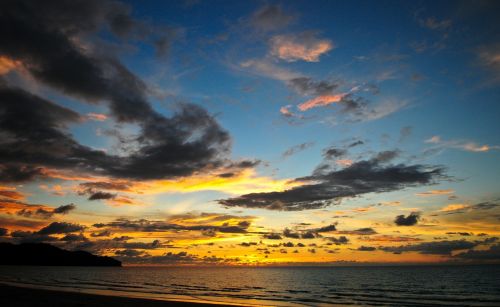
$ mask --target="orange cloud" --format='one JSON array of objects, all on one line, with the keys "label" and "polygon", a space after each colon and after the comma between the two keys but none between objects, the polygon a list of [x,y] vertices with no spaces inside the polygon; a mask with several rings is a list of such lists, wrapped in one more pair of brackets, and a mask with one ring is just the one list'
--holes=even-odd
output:
[{"label": "orange cloud", "polygon": [[14,187],[0,186],[0,198],[8,198],[16,200],[21,200],[25,198],[25,196],[23,193],[16,191],[16,188]]},{"label": "orange cloud", "polygon": [[281,59],[291,62],[299,60],[310,62],[318,62],[320,56],[328,52],[333,49],[333,43],[329,40],[320,40],[313,37],[309,34],[305,34],[297,36],[285,35],[279,35],[272,38],[270,42],[271,46],[271,54]]},{"label": "orange cloud", "polygon": [[341,99],[347,94],[338,94],[336,95],[327,95],[319,96],[310,100],[307,101],[299,105],[298,106],[299,110],[304,111],[321,106],[325,106],[334,103],[341,101]]},{"label": "orange cloud", "polygon": [[347,167],[352,165],[353,164],[353,160],[347,159],[338,159],[340,160],[336,160],[335,163],[342,166]]},{"label": "orange cloud", "polygon": [[0,56],[0,75],[3,75],[8,73],[18,67],[21,66],[21,62],[19,61],[12,60],[9,58],[2,56]]},{"label": "orange cloud", "polygon": [[468,208],[469,206],[470,205],[462,204],[450,204],[446,206],[439,210],[441,212],[448,212],[455,211]]},{"label": "orange cloud", "polygon": [[34,213],[38,210],[42,210],[51,211],[54,209],[50,207],[43,205],[35,205],[27,204],[13,200],[0,200],[0,213],[9,214],[16,214],[20,211],[24,210],[24,212],[27,212]]},{"label": "orange cloud", "polygon": [[98,113],[89,113],[88,112],[87,117],[89,120],[100,121],[104,121],[108,119],[107,115]]},{"label": "orange cloud", "polygon": [[121,206],[134,205],[143,205],[143,203],[132,198],[124,196],[118,196],[111,199],[106,200],[106,203],[112,206],[116,206],[117,207]]},{"label": "orange cloud", "polygon": [[286,105],[288,106],[282,106],[280,109],[280,113],[285,116],[290,117],[294,115],[290,112],[291,105]]},{"label": "orange cloud", "polygon": [[444,148],[449,148],[458,149],[471,152],[487,152],[491,150],[500,150],[500,146],[480,145],[476,143],[471,141],[455,140],[443,140],[438,136],[432,136],[432,137],[424,141],[425,143],[434,144]]},{"label": "orange cloud", "polygon": [[443,190],[432,190],[425,192],[416,193],[415,195],[423,197],[441,195],[447,195],[455,193],[453,192],[455,191],[450,189],[447,189]]},{"label": "orange cloud", "polygon": [[422,239],[411,237],[401,236],[381,235],[376,235],[378,236],[362,237],[358,238],[363,241],[382,242],[413,242],[422,241]]}]

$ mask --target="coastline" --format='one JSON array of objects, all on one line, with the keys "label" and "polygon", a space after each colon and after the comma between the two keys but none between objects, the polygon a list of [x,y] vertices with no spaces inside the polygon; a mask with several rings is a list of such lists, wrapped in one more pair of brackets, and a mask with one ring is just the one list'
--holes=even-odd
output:
[{"label": "coastline", "polygon": [[215,302],[196,302],[176,300],[137,298],[99,294],[94,294],[77,292],[50,290],[31,287],[14,286],[10,285],[0,284],[0,305],[14,307],[44,307],[48,306],[59,307],[80,307],[84,306],[101,307],[133,307],[137,306],[146,307],[154,307],[177,306],[183,307],[188,306],[204,307],[223,306],[242,306],[239,305]]}]

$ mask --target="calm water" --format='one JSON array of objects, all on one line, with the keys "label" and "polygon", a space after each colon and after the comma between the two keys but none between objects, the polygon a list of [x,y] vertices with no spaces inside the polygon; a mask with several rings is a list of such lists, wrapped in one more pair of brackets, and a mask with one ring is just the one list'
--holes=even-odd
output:
[{"label": "calm water", "polygon": [[135,297],[144,297],[160,299],[175,299],[187,301],[205,301],[230,302],[248,305],[278,305],[313,306],[346,305],[365,306],[369,305],[418,306],[446,305],[451,306],[500,306],[500,266],[421,266],[389,267],[329,267],[243,268],[229,268],[225,267],[207,268],[127,267],[121,268],[39,267],[12,267],[0,266],[0,283],[21,284],[44,288]]}]

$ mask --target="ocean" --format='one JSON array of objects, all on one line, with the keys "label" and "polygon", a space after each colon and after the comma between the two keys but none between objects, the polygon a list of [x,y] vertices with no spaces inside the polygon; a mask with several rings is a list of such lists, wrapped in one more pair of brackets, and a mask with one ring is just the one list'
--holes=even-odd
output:
[{"label": "ocean", "polygon": [[235,303],[250,306],[331,306],[339,305],[364,306],[500,306],[500,266],[490,265],[481,266],[442,266],[314,267],[121,267],[66,267],[0,266],[0,283],[12,285],[21,285],[38,288],[133,297],[201,302]]}]

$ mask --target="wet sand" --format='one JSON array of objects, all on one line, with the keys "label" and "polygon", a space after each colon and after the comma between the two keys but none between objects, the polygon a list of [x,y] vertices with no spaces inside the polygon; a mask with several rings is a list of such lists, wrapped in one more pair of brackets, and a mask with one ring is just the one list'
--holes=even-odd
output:
[{"label": "wet sand", "polygon": [[231,306],[226,305],[207,303],[200,303],[173,301],[169,301],[148,299],[120,297],[61,291],[56,291],[0,285],[0,306],[11,307],[44,307],[46,306],[53,307],[130,307],[134,306],[143,307],[187,306],[194,306],[199,307],[208,306],[212,307],[217,306]]}]

